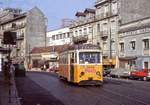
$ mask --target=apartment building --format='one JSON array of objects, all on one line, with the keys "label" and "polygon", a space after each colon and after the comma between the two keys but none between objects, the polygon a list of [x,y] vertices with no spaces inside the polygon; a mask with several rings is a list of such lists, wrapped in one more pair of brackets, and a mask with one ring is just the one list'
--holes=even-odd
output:
[{"label": "apartment building", "polygon": [[95,2],[96,14],[95,13],[96,21],[96,28],[95,33],[97,37],[97,42],[100,43],[101,49],[102,47],[103,55],[103,62],[104,68],[114,67],[118,67],[118,50],[118,22],[119,18],[118,7],[118,0],[98,0]]},{"label": "apartment building", "polygon": [[95,25],[94,19],[95,21],[95,9],[87,8],[82,12],[78,12],[75,14],[76,18],[76,19],[72,25],[70,27],[71,32],[73,35],[73,41],[83,41],[89,43],[97,44],[95,40],[96,40],[96,37],[94,33],[94,27],[95,29],[94,25],[95,27],[94,23]]},{"label": "apartment building", "polygon": [[71,44],[72,42],[72,35],[70,31],[69,27],[64,27],[66,28],[62,28],[54,30],[47,32],[47,46],[54,46],[67,44]]},{"label": "apartment building", "polygon": [[[0,31],[2,36],[3,34],[3,33],[7,31],[16,32],[17,36],[17,43],[15,47],[13,46],[12,45],[11,57],[12,57],[14,62],[24,62],[25,66],[27,67],[27,66],[30,62],[30,52],[32,48],[36,47],[45,46],[46,41],[46,32],[45,17],[41,10],[36,7],[32,9],[24,13],[23,13],[20,11],[16,13],[16,11],[12,9],[4,9],[1,14],[5,14],[0,18],[4,18],[2,19],[0,19]],[[2,46],[5,47],[9,47],[6,45]]]},{"label": "apartment building", "polygon": [[139,69],[150,68],[150,18],[143,18],[145,19],[140,19],[140,20],[128,23],[125,24],[120,26],[119,37],[119,61],[120,67],[123,67],[131,69],[137,68]]},{"label": "apartment building", "polygon": [[147,0],[96,0],[94,7],[96,8],[92,9],[87,9],[83,12],[77,12],[76,16],[77,18],[74,23],[70,28],[72,33],[75,38],[78,37],[80,38],[77,39],[82,39],[80,37],[84,36],[84,40],[86,39],[88,44],[89,43],[97,44],[101,47],[103,54],[103,62],[104,68],[114,67],[118,68],[119,66],[119,56],[118,56],[120,52],[119,51],[119,41],[120,39],[118,34],[119,30],[119,27],[124,24],[145,18],[150,16],[148,12],[149,10],[149,6],[150,2]]}]

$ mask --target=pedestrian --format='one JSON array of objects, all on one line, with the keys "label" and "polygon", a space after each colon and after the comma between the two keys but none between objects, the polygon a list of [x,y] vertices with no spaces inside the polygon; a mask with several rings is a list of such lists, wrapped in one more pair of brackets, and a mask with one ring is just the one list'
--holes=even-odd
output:
[{"label": "pedestrian", "polygon": [[7,62],[5,62],[3,67],[3,71],[4,79],[5,83],[10,84],[10,76],[9,63]]},{"label": "pedestrian", "polygon": [[11,77],[14,75],[15,69],[14,65],[11,63],[10,64],[10,73]]},{"label": "pedestrian", "polygon": [[46,71],[46,66],[45,63],[43,69],[44,67],[44,71]]}]

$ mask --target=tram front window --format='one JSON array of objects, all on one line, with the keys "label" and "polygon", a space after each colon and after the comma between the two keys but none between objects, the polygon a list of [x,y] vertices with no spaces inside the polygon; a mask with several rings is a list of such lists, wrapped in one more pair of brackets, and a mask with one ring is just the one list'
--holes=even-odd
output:
[{"label": "tram front window", "polygon": [[79,55],[79,62],[80,64],[91,63],[100,63],[100,53],[98,52],[80,52]]}]

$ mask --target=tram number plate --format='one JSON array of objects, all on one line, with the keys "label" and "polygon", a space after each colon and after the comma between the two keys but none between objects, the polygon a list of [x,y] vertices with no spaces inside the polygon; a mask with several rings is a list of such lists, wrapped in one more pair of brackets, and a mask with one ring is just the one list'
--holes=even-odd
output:
[{"label": "tram number plate", "polygon": [[96,73],[96,71],[92,68],[87,68],[86,70],[85,68],[85,72],[90,73]]}]

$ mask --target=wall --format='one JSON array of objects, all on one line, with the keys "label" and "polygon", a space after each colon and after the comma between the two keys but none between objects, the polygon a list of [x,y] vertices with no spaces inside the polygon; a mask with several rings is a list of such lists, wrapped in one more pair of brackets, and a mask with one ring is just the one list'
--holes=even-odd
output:
[{"label": "wall", "polygon": [[119,14],[120,12],[121,22],[122,24],[137,20],[142,18],[149,17],[150,17],[150,11],[149,13],[150,7],[149,9],[150,1],[148,0],[120,0],[120,4],[119,9],[120,7]]}]

